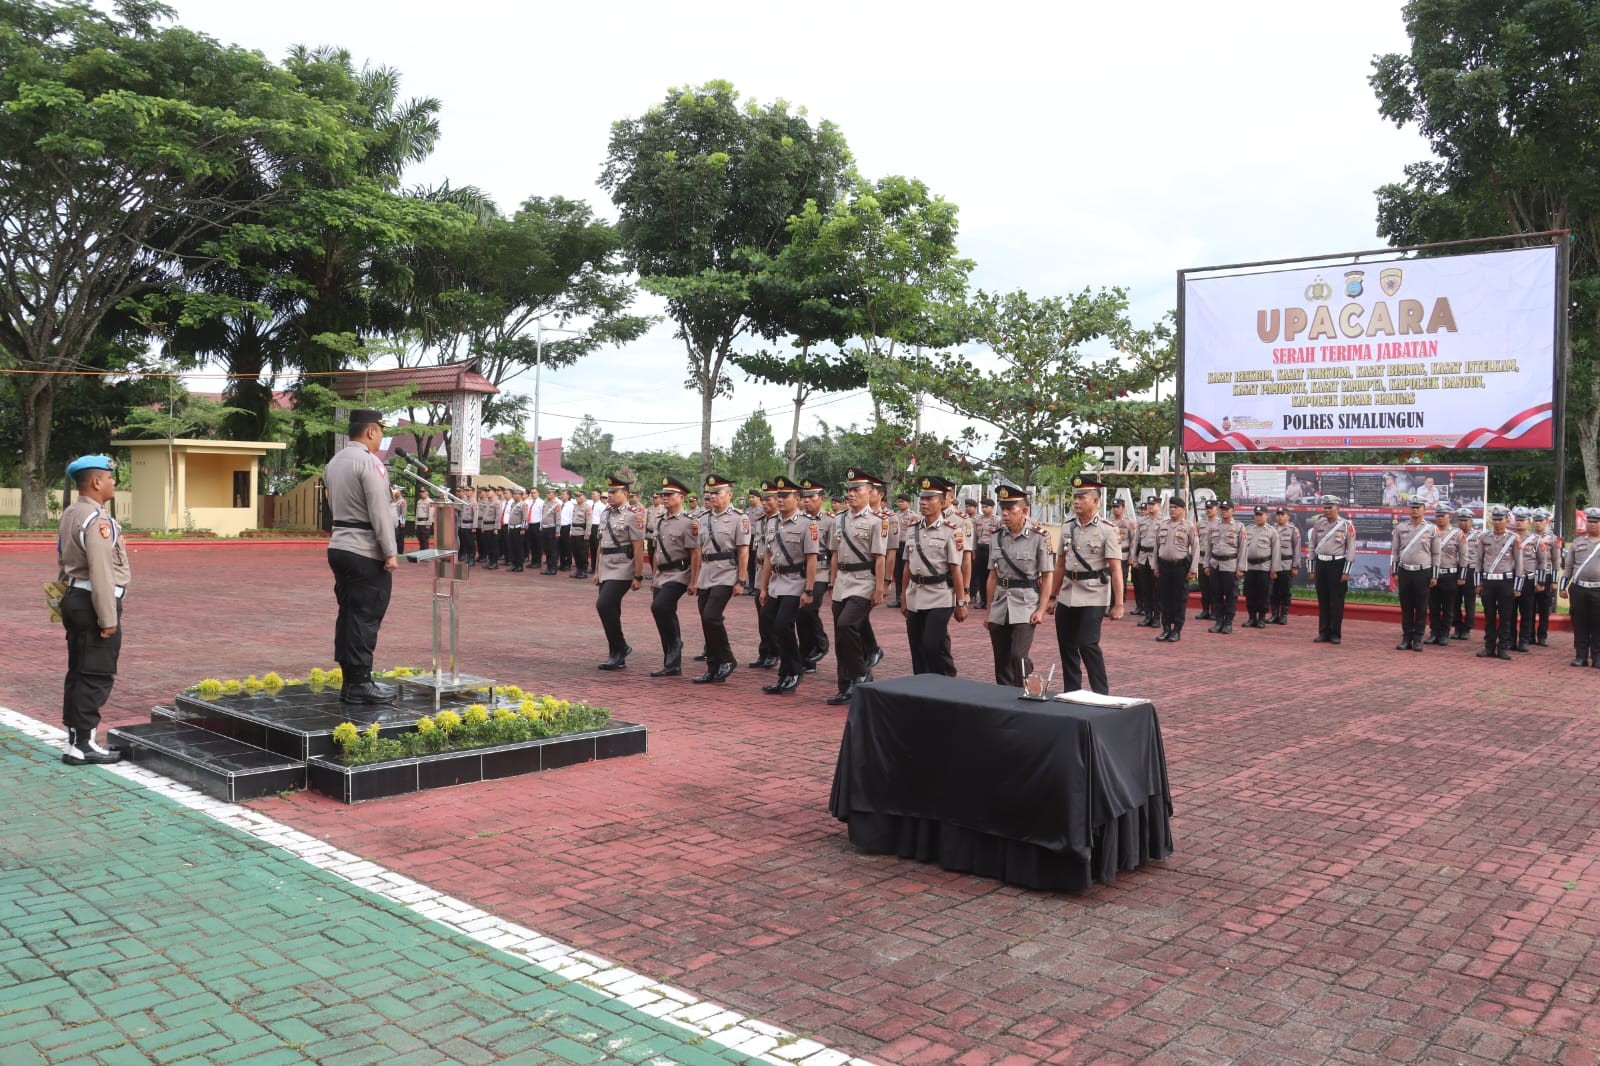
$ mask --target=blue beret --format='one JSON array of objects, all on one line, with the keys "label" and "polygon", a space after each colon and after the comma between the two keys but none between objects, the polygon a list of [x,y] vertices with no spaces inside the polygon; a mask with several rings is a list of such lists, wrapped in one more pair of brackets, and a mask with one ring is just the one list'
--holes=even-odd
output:
[{"label": "blue beret", "polygon": [[66,473],[70,477],[75,477],[86,471],[100,469],[113,472],[114,466],[112,459],[106,455],[86,455],[73,460],[67,467]]}]

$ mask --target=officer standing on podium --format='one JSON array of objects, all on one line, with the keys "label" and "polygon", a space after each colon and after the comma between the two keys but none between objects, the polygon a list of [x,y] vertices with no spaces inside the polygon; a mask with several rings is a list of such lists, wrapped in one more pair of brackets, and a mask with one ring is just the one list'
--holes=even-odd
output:
[{"label": "officer standing on podium", "polygon": [[392,590],[392,575],[398,566],[387,470],[376,454],[383,436],[382,416],[378,410],[358,409],[351,412],[346,446],[327,463],[323,478],[333,521],[327,553],[338,607],[334,639],[334,657],[343,674],[342,703],[380,704],[394,701],[395,688],[371,681],[373,653]]},{"label": "officer standing on podium", "polygon": [[59,581],[68,586],[59,607],[68,646],[67,666],[63,688],[63,721],[68,733],[61,761],[69,765],[106,764],[120,761],[120,753],[101,746],[94,737],[114,684],[121,644],[123,600],[132,575],[119,524],[104,508],[116,494],[113,464],[108,455],[86,455],[68,464],[67,473],[76,483],[78,498],[63,511],[58,527]]}]

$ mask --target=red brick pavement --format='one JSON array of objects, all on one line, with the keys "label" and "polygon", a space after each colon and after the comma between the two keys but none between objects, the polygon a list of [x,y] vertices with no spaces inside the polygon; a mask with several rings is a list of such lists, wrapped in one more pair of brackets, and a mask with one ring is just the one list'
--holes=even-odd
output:
[{"label": "red brick pavement", "polygon": [[[1594,1063],[1600,1050],[1600,754],[1593,700],[1600,674],[1568,668],[1568,648],[1538,649],[1507,664],[1473,659],[1474,644],[1400,654],[1394,625],[1350,622],[1340,649],[1312,645],[1310,623],[1213,637],[1191,622],[1180,645],[1160,645],[1126,621],[1106,626],[1113,690],[1151,696],[1162,716],[1176,804],[1177,855],[1077,897],[1040,894],[855,850],[825,808],[843,714],[819,702],[832,688],[826,673],[807,678],[797,696],[774,699],[756,691],[769,674],[740,669],[724,687],[647,679],[656,647],[644,594],[627,598],[624,621],[636,654],[624,676],[593,671],[604,652],[588,586],[562,577],[475,572],[462,593],[464,666],[534,688],[593,699],[651,728],[650,755],[347,808],[309,794],[259,804],[275,817],[524,924],[841,1048],[887,1062]],[[138,551],[113,722],[133,721],[196,677],[299,671],[328,660],[333,603],[318,547]],[[43,623],[35,589],[54,567],[46,550],[0,551],[0,632],[11,662],[0,681],[0,703],[54,721],[61,637]],[[423,568],[403,568],[379,652],[380,663],[422,662],[428,651],[428,583]],[[967,674],[982,676],[988,648],[979,623],[957,627],[957,658]],[[909,668],[897,614],[875,616],[887,653],[880,677]],[[752,600],[733,604],[736,648],[753,658]]]}]

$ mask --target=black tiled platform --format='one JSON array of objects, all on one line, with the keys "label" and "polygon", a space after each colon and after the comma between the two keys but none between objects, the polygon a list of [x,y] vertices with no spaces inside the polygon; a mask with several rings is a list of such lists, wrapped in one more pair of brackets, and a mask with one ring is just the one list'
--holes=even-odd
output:
[{"label": "black tiled platform", "polygon": [[157,719],[152,722],[113,728],[107,734],[111,746],[123,751],[129,760],[226,802],[236,802],[305,787],[306,775],[304,761],[291,759],[181,721]]}]

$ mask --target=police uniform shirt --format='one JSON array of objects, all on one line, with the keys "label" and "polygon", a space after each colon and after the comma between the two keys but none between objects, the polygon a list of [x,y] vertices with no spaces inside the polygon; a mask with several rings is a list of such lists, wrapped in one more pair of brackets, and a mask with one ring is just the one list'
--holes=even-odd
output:
[{"label": "police uniform shirt", "polygon": [[[805,573],[806,555],[817,555],[820,547],[820,535],[817,523],[799,510],[788,519],[776,514],[768,523],[767,550],[771,568],[767,590],[769,596],[798,596],[808,590]],[[799,570],[793,573],[779,572],[797,566]]]},{"label": "police uniform shirt", "polygon": [[407,504],[403,496],[393,498],[393,507],[396,525],[404,525],[406,521],[407,508]]},{"label": "police uniform shirt", "polygon": [[475,494],[468,493],[463,496],[463,503],[459,506],[458,517],[458,528],[470,530],[476,528],[476,522],[477,504]]},{"label": "police uniform shirt", "polygon": [[[610,510],[600,529],[601,551],[596,573],[600,581],[617,580],[631,581],[635,573],[633,557],[624,550],[635,542],[642,542],[645,538],[645,515],[642,509],[632,505]],[[554,511],[553,507],[547,509],[547,516]]]},{"label": "police uniform shirt", "polygon": [[1219,519],[1209,524],[1202,546],[1202,562],[1214,571],[1236,573],[1241,569],[1239,558],[1245,535],[1245,526],[1237,521]]},{"label": "police uniform shirt", "polygon": [[544,501],[540,519],[541,529],[556,529],[559,520],[561,507],[558,499],[551,496]]},{"label": "police uniform shirt", "polygon": [[702,562],[699,578],[699,588],[731,586],[744,578],[738,571],[738,548],[751,544],[751,525],[747,515],[730,507],[720,513],[708,510],[693,522],[691,532],[697,539],[702,555]]},{"label": "police uniform shirt", "polygon": [[910,527],[902,555],[906,560],[909,578],[945,577],[945,583],[924,584],[908,579],[904,591],[904,606],[911,611],[954,607],[957,591],[949,582],[949,565],[960,566],[965,548],[964,531],[959,524],[940,518],[929,524],[920,520]]},{"label": "police uniform shirt", "polygon": [[590,508],[587,501],[580,497],[576,500],[572,509],[571,520],[571,532],[574,537],[587,537],[590,523]]},{"label": "police uniform shirt", "polygon": [[[391,495],[387,472],[380,458],[358,442],[351,442],[328,462],[324,472],[324,484],[335,525],[330,536],[329,549],[343,550],[368,557],[383,560],[396,554],[395,526],[392,520]],[[353,528],[336,524],[341,521],[366,523],[370,528]]]},{"label": "police uniform shirt", "polygon": [[1156,542],[1156,553],[1158,560],[1168,562],[1185,562],[1191,571],[1197,566],[1200,536],[1195,524],[1185,519],[1175,519],[1169,518],[1163,520],[1157,529]]},{"label": "police uniform shirt", "polygon": [[887,508],[882,508],[872,511],[874,515],[884,523],[884,549],[886,554],[901,548],[903,530],[896,512]]},{"label": "police uniform shirt", "polygon": [[521,500],[513,500],[509,515],[509,523],[512,528],[521,529],[526,525],[526,504]]},{"label": "police uniform shirt", "polygon": [[1325,515],[1319,515],[1312,525],[1308,544],[1314,560],[1342,559],[1349,563],[1354,553],[1354,528],[1351,520],[1342,516],[1331,520]]},{"label": "police uniform shirt", "polygon": [[695,531],[695,521],[682,509],[676,514],[663,514],[659,520],[652,540],[653,554],[652,564],[654,571],[653,587],[659,587],[671,584],[687,584],[690,573],[691,554],[698,546],[698,537]]},{"label": "police uniform shirt", "polygon": [[665,515],[665,507],[653,504],[646,509],[646,532],[653,539],[656,534],[661,518]]},{"label": "police uniform shirt", "polygon": [[1567,544],[1565,553],[1564,576],[1563,588],[1578,587],[1583,588],[1600,587],[1600,534],[1591,526],[1590,531],[1580,534]]},{"label": "police uniform shirt", "polygon": [[1548,530],[1541,534],[1536,534],[1540,539],[1543,547],[1547,574],[1553,577],[1562,557],[1562,547],[1561,540],[1554,531]]},{"label": "police uniform shirt", "polygon": [[[1026,624],[1039,604],[1040,591],[1038,587],[1041,575],[1054,571],[1054,557],[1048,532],[1041,526],[1026,520],[1021,532],[1014,536],[1001,524],[991,539],[989,559],[990,568],[997,578],[994,595],[990,603],[987,621],[995,625]],[[1020,582],[1012,587],[1005,587],[1001,582]]]},{"label": "police uniform shirt", "polygon": [[130,566],[119,524],[95,500],[79,495],[62,514],[58,527],[60,579],[70,582],[87,582],[100,629],[109,629],[118,625],[117,602],[119,589],[125,589],[131,582]]},{"label": "police uniform shirt", "polygon": [[1434,569],[1439,565],[1438,530],[1434,523],[1413,523],[1408,517],[1394,527],[1392,545],[1392,563],[1396,568],[1409,570]]},{"label": "police uniform shirt", "polygon": [[1115,526],[1097,514],[1086,524],[1074,517],[1068,520],[1062,529],[1060,555],[1063,562],[1057,601],[1059,607],[1079,607],[1108,606],[1112,601],[1109,561],[1122,559],[1119,534]]},{"label": "police uniform shirt", "polygon": [[495,530],[499,527],[500,507],[498,501],[492,496],[486,496],[478,501],[476,510],[477,514],[477,528],[481,530]]},{"label": "police uniform shirt", "polygon": [[1538,534],[1529,533],[1519,536],[1518,552],[1521,558],[1521,568],[1520,573],[1536,583],[1541,583],[1542,576],[1548,567],[1544,546]]},{"label": "police uniform shirt", "polygon": [[1301,548],[1302,534],[1298,527],[1292,520],[1281,525],[1273,526],[1279,539],[1278,554],[1280,569],[1288,569],[1297,565]]},{"label": "police uniform shirt", "polygon": [[1137,534],[1137,524],[1135,520],[1126,516],[1121,518],[1112,519],[1112,523],[1119,532],[1119,541],[1124,559],[1132,559],[1135,548],[1135,538]]},{"label": "police uniform shirt", "polygon": [[431,526],[433,521],[433,501],[429,498],[419,498],[416,504],[415,513],[415,524],[424,527]]},{"label": "police uniform shirt", "polygon": [[1284,568],[1280,561],[1281,545],[1277,530],[1269,524],[1256,525],[1252,524],[1245,528],[1241,549],[1247,569],[1253,571],[1275,572]]},{"label": "police uniform shirt", "polygon": [[1452,574],[1467,564],[1467,538],[1459,528],[1450,528],[1437,533],[1438,548],[1438,564],[1442,572]]},{"label": "police uniform shirt", "polygon": [[875,590],[875,560],[887,552],[891,526],[889,518],[865,507],[858,512],[851,509],[829,521],[829,543],[838,567],[833,593],[835,602],[852,597],[871,598]]},{"label": "police uniform shirt", "polygon": [[1497,534],[1491,529],[1481,533],[1476,544],[1473,559],[1479,582],[1487,580],[1493,575],[1504,577],[1519,577],[1523,575],[1523,553],[1518,550],[1518,536],[1508,528],[1504,533]]},{"label": "police uniform shirt", "polygon": [[961,528],[963,536],[964,551],[971,551],[975,549],[974,533],[974,521],[963,513],[957,512],[954,506],[950,505],[943,511],[943,517],[948,521],[954,522]]},{"label": "police uniform shirt", "polygon": [[1161,523],[1161,519],[1153,515],[1146,515],[1136,520],[1135,543],[1136,561],[1148,566],[1153,565],[1156,545],[1157,530]]}]

